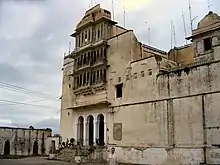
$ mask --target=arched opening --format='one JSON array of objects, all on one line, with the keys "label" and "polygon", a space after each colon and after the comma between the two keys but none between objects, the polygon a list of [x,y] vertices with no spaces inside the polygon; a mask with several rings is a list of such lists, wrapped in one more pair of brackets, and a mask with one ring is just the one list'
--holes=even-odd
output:
[{"label": "arched opening", "polygon": [[33,155],[38,155],[38,143],[39,142],[35,141],[33,147]]},{"label": "arched opening", "polygon": [[93,143],[94,135],[94,119],[92,115],[88,116],[88,130],[89,128],[88,133],[89,137],[88,135],[89,144],[90,146],[93,145],[94,141]]},{"label": "arched opening", "polygon": [[5,140],[4,149],[4,155],[10,155],[10,141],[8,139],[6,142]]},{"label": "arched opening", "polygon": [[104,127],[104,115],[103,114],[99,114],[97,118],[97,121],[98,125],[97,123],[98,131],[98,145],[103,146],[105,145],[104,140],[104,136],[105,132]]},{"label": "arched opening", "polygon": [[78,119],[78,141],[82,143],[83,143],[84,131],[84,119],[81,115]]}]

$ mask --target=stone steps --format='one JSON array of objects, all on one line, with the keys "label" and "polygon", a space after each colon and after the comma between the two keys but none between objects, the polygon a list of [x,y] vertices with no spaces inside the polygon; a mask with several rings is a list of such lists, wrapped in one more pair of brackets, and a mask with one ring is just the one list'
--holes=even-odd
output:
[{"label": "stone steps", "polygon": [[105,148],[92,148],[92,149],[88,147],[78,147],[77,146],[70,148],[66,148],[59,151],[54,157],[55,160],[57,160],[71,162],[75,162],[75,158],[80,158],[83,164],[90,163],[97,163],[104,162],[104,161],[106,150]]}]

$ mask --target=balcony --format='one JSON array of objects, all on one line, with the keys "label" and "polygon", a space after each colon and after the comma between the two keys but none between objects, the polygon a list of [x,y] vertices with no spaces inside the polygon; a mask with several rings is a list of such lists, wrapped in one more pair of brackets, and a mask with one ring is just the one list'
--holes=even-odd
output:
[{"label": "balcony", "polygon": [[73,71],[72,76],[79,74],[85,71],[89,71],[93,70],[97,68],[107,68],[104,66],[107,66],[107,61],[105,58],[104,60],[93,63],[91,61],[91,63],[79,66],[75,66],[74,70]]},{"label": "balcony", "polygon": [[92,85],[88,85],[90,84],[77,88],[79,89],[74,90],[74,94],[76,95],[76,98],[72,107],[69,108],[72,109],[84,108],[97,105],[109,105],[109,103],[107,99],[107,96],[106,83],[102,82],[97,84]]},{"label": "balcony", "polygon": [[75,50],[71,53],[73,57],[80,53],[80,52],[88,50],[94,48],[98,47],[104,44],[107,45],[107,40],[103,38],[99,39],[101,40],[95,41],[89,41],[81,46],[74,49]]},{"label": "balcony", "polygon": [[100,91],[106,90],[106,82],[101,80],[100,78],[99,80],[94,83],[88,83],[84,85],[80,86],[76,86],[74,89],[74,93],[76,96],[83,95],[85,96],[94,94]]}]

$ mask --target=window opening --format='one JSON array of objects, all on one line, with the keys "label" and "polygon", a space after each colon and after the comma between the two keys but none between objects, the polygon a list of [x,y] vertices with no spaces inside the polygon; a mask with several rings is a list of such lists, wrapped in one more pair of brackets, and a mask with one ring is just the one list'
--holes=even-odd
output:
[{"label": "window opening", "polygon": [[204,50],[207,51],[212,49],[212,47],[211,38],[207,38],[205,39],[204,40]]},{"label": "window opening", "polygon": [[94,70],[93,75],[93,83],[97,82],[96,81],[96,72]]},{"label": "window opening", "polygon": [[152,69],[149,69],[148,72],[149,75],[152,75]]},{"label": "window opening", "polygon": [[84,55],[83,62],[84,66],[86,63],[86,53]]},{"label": "window opening", "polygon": [[80,76],[80,87],[82,84],[82,73]]},{"label": "window opening", "polygon": [[137,79],[137,73],[134,73],[134,79]]},{"label": "window opening", "polygon": [[87,72],[87,84],[89,84],[89,72]]},{"label": "window opening", "polygon": [[123,84],[117,84],[116,87],[116,98],[121,98],[122,96],[122,92]]},{"label": "window opening", "polygon": [[96,62],[96,51],[94,51],[94,62]]},{"label": "window opening", "polygon": [[122,82],[121,81],[121,77],[118,77],[118,83]]},{"label": "window opening", "polygon": [[130,79],[129,75],[126,75],[126,80],[130,80]]},{"label": "window opening", "polygon": [[144,71],[141,71],[141,77],[144,77]]},{"label": "window opening", "polygon": [[86,73],[84,73],[83,76],[83,85],[87,84],[86,83]]},{"label": "window opening", "polygon": [[106,58],[106,48],[104,48],[104,58]]}]

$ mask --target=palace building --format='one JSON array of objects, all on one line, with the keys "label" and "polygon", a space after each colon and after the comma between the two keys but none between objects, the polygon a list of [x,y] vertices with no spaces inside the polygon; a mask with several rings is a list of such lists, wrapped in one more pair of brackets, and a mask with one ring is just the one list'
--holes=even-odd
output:
[{"label": "palace building", "polygon": [[168,52],[161,50],[139,42],[133,31],[121,27],[112,19],[110,12],[97,5],[87,11],[82,19],[77,25],[75,31],[71,36],[75,38],[75,48],[72,53],[64,57],[60,125],[61,136],[63,141],[73,138],[87,146],[91,145],[111,147],[115,147],[120,162],[138,164],[163,164],[171,161],[183,164],[198,164],[203,163],[220,164],[220,149],[216,146],[220,145],[220,114],[218,101],[220,98],[220,17],[211,11],[200,21],[197,27],[187,39],[191,40],[191,44],[180,47],[175,47]]}]

